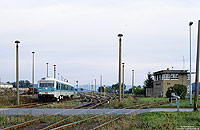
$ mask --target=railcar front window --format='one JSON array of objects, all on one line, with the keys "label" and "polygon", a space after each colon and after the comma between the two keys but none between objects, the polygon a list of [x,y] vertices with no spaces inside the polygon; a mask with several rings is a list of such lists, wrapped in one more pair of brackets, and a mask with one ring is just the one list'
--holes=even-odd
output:
[{"label": "railcar front window", "polygon": [[54,87],[54,83],[40,83],[40,87],[46,87],[53,88]]}]

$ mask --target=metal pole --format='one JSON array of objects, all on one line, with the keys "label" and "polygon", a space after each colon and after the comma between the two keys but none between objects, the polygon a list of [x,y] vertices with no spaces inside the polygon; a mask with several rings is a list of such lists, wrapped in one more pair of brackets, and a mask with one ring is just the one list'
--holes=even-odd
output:
[{"label": "metal pole", "polygon": [[93,95],[93,85],[91,85],[92,89],[92,97]]},{"label": "metal pole", "polygon": [[106,94],[106,86],[104,84],[104,98]]},{"label": "metal pole", "polygon": [[122,63],[123,71],[123,86],[122,84],[123,90],[123,99],[124,97],[124,68],[125,70],[124,65],[126,63]]},{"label": "metal pole", "polygon": [[200,37],[200,19],[198,22],[198,29],[197,44],[197,52],[196,67],[196,73],[195,86],[195,90],[194,105],[194,111],[197,111],[198,109],[198,96],[199,82],[199,51],[200,47],[199,49],[200,45],[199,47]]},{"label": "metal pole", "polygon": [[123,35],[122,34],[118,34],[119,40],[119,101],[121,101],[121,38]]},{"label": "metal pole", "polygon": [[96,93],[96,78],[95,80],[95,95]]},{"label": "metal pole", "polygon": [[54,66],[54,79],[56,79],[56,65],[52,65]]},{"label": "metal pole", "polygon": [[134,70],[132,70],[132,94],[134,94]]},{"label": "metal pole", "polygon": [[47,65],[47,79],[48,77],[48,64],[50,63],[46,63]]},{"label": "metal pole", "polygon": [[102,74],[100,77],[100,88],[101,94],[102,96],[102,90],[103,92],[102,87],[103,87],[102,84]]},{"label": "metal pole", "polygon": [[176,98],[177,102],[177,111],[179,111],[179,98]]},{"label": "metal pole", "polygon": [[32,95],[34,95],[34,56],[35,52],[32,52],[33,56],[33,63],[32,68],[33,66],[32,71],[32,84],[33,86]]},{"label": "metal pole", "polygon": [[16,76],[17,90],[17,105],[21,104],[20,103],[19,89],[19,53],[18,51],[19,45],[17,44],[21,43],[19,41],[15,41],[16,45]]},{"label": "metal pole", "polygon": [[77,93],[78,91],[78,80],[76,81],[77,85]]},{"label": "metal pole", "polygon": [[189,86],[190,90],[189,89],[190,92],[190,105],[192,105],[192,89],[191,76],[191,26],[193,23],[194,22],[190,22],[189,25],[189,35],[190,49],[190,88]]}]

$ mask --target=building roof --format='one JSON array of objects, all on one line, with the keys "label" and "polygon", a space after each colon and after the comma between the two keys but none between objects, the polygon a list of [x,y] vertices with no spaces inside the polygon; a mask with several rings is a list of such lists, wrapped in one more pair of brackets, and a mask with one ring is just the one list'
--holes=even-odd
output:
[{"label": "building roof", "polygon": [[174,73],[179,74],[189,74],[188,70],[172,70],[166,69],[168,70],[164,70],[158,71],[153,73],[153,75],[166,74],[176,74]]}]

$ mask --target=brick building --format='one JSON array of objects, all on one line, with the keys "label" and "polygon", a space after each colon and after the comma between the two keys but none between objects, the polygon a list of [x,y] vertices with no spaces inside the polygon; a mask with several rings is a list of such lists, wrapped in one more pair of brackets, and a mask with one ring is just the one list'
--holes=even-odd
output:
[{"label": "brick building", "polygon": [[157,97],[166,97],[166,93],[169,87],[174,86],[176,84],[181,84],[187,86],[190,84],[189,73],[187,70],[172,70],[166,69],[168,70],[164,70],[158,71],[153,73],[154,79],[154,81],[152,91],[152,96]]}]

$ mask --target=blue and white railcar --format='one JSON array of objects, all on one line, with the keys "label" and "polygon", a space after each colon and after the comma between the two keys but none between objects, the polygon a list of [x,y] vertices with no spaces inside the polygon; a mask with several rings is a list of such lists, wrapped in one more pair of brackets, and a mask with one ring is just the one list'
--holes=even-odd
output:
[{"label": "blue and white railcar", "polygon": [[71,97],[75,96],[77,92],[75,90],[73,86],[73,85],[70,84],[66,82],[62,81],[52,78],[42,78],[42,79],[38,81],[38,98],[41,99],[53,98],[58,100],[58,101],[64,98],[65,97]]}]

